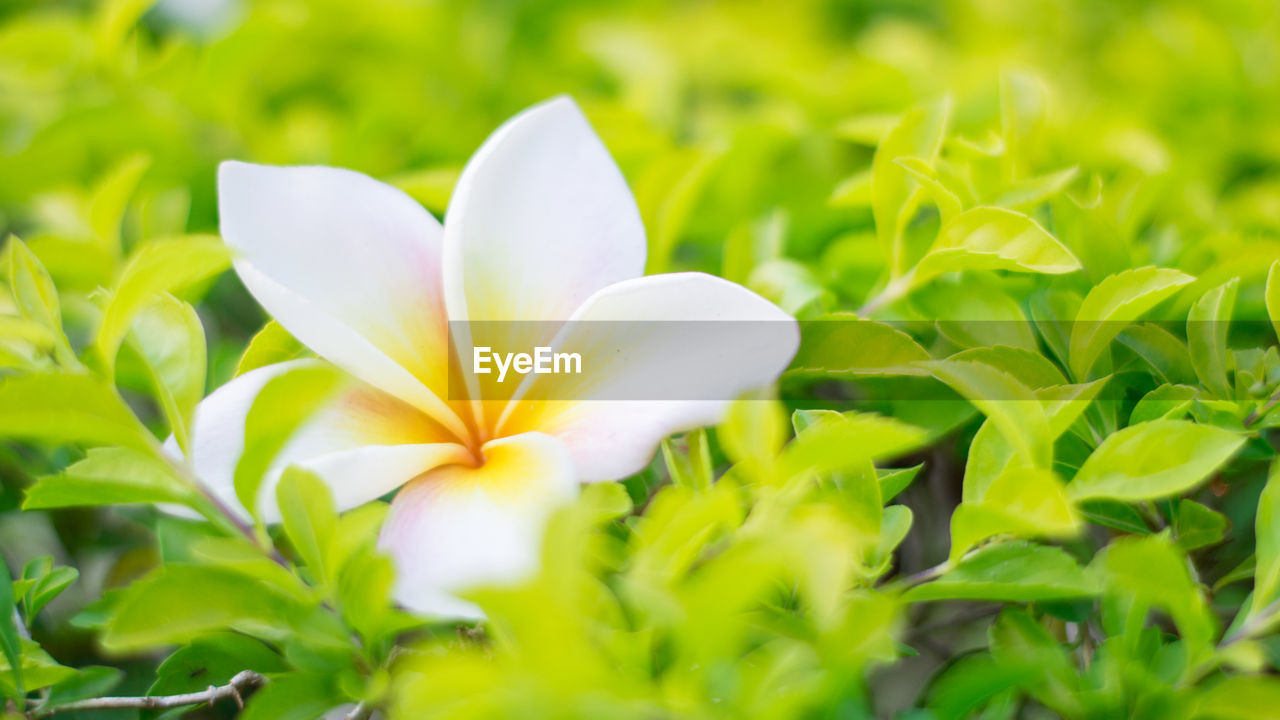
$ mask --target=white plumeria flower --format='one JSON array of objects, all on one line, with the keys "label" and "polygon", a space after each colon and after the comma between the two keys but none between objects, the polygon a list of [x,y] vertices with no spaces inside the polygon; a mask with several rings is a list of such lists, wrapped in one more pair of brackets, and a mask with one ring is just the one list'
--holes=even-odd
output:
[{"label": "white plumeria flower", "polygon": [[[353,171],[324,167],[273,167],[226,161],[219,169],[221,234],[237,254],[235,269],[250,292],[279,323],[322,359],[280,363],[246,373],[211,394],[196,411],[192,460],[196,473],[221,500],[238,509],[232,478],[242,448],[245,418],[258,392],[270,379],[303,362],[332,362],[354,378],[353,383],[293,436],[262,486],[257,511],[268,522],[279,521],[274,489],[281,468],[294,463],[315,473],[331,487],[340,511],[360,505],[404,486],[395,497],[379,541],[398,566],[397,601],[432,616],[478,617],[479,609],[454,594],[473,585],[514,582],[536,568],[544,524],[553,509],[575,495],[579,483],[622,479],[644,469],[664,436],[718,421],[732,395],[773,382],[797,350],[799,335],[795,321],[771,303],[734,283],[698,272],[642,277],[646,252],[642,222],[624,178],[574,102],[559,97],[515,116],[488,139],[463,171],[443,225],[405,193]],[[624,333],[604,333],[610,374],[570,401],[507,403],[450,398],[450,333],[469,321],[570,321],[653,322],[652,331],[630,338]],[[658,337],[665,321],[767,321],[784,329],[764,345],[756,333],[715,343],[687,343],[676,352]],[[713,399],[607,400],[611,378],[629,378],[628,367],[648,377],[691,377],[714,388]],[[546,322],[509,325],[531,333]],[[598,339],[588,333],[576,343],[587,348]],[[545,376],[529,376],[534,391]]]}]

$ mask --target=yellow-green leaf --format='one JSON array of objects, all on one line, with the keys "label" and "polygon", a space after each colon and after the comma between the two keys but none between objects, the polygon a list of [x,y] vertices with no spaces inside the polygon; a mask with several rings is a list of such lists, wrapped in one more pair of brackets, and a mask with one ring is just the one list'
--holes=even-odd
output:
[{"label": "yellow-green leaf", "polygon": [[1150,500],[1180,494],[1198,485],[1229,460],[1245,442],[1244,437],[1223,429],[1182,420],[1155,420],[1125,428],[1108,436],[1088,458],[1068,487],[1069,495],[1076,501],[1094,498],[1107,498],[1125,501]]},{"label": "yellow-green leaf", "polygon": [[1149,266],[1125,271],[1108,277],[1092,289],[1081,304],[1072,328],[1070,344],[1070,366],[1077,380],[1086,380],[1094,364],[1114,337],[1129,324],[1195,279],[1177,270]]}]

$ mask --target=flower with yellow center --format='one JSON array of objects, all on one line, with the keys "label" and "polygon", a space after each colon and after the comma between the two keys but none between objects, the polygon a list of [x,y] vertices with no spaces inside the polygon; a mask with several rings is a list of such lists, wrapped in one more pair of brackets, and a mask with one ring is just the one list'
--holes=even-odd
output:
[{"label": "flower with yellow center", "polygon": [[[312,471],[331,487],[340,510],[358,506],[398,489],[379,541],[397,564],[396,598],[409,608],[437,616],[477,616],[478,609],[455,595],[470,586],[514,581],[536,567],[543,527],[552,509],[574,496],[579,483],[622,479],[646,467],[662,437],[717,421],[732,395],[774,381],[799,345],[796,322],[775,306],[733,282],[694,272],[642,277],[647,246],[637,207],[618,168],[573,101],[560,97],[517,115],[492,135],[466,165],[442,225],[408,195],[354,171],[324,167],[271,167],[229,161],[220,167],[218,185],[221,234],[236,253],[235,269],[249,291],[278,322],[319,357],[254,369],[218,389],[198,407],[191,460],[199,478],[223,501],[239,509],[232,481],[249,409],[264,384],[301,363],[332,363],[353,381],[289,440],[262,486],[257,511],[267,523],[279,520],[273,489],[282,468],[293,463]],[[571,346],[599,366],[589,380],[560,375],[527,375],[515,393],[494,397],[492,383],[465,382],[463,397],[449,385],[450,373],[471,357],[474,334],[505,334],[507,346]],[[687,342],[685,321],[771,323],[771,333],[722,333],[712,342]],[[710,389],[696,397],[636,398],[618,388],[636,380]]]}]

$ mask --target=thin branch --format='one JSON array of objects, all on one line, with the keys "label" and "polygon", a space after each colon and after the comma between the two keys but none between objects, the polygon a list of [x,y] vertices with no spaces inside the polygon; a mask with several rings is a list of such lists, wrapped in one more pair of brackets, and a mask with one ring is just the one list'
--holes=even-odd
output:
[{"label": "thin branch", "polygon": [[231,697],[242,708],[244,703],[242,693],[265,685],[269,681],[266,677],[254,671],[247,670],[237,673],[225,686],[212,686],[205,691],[165,696],[109,697],[87,699],[63,704],[36,711],[32,714],[32,718],[44,718],[59,713],[78,711],[120,709],[167,709],[200,704],[212,704]]},{"label": "thin branch", "polygon": [[262,550],[271,560],[288,570],[289,564],[274,545],[263,546],[253,526],[241,520],[230,506],[219,498],[203,483],[199,480],[185,463],[177,461],[159,446],[153,444],[153,454],[168,466],[186,484],[200,494],[202,499],[208,503],[233,532],[240,534]]},{"label": "thin branch", "polygon": [[878,295],[867,300],[863,306],[855,312],[860,317],[866,317],[877,310],[900,299],[912,290],[915,283],[914,271],[910,271],[905,274],[889,282]]},{"label": "thin branch", "polygon": [[374,707],[365,701],[361,701],[345,716],[345,720],[370,720],[374,711]]},{"label": "thin branch", "polygon": [[1142,502],[1137,505],[1139,511],[1146,521],[1152,524],[1157,530],[1161,530],[1165,528],[1166,524],[1163,517],[1155,507],[1149,502]]},{"label": "thin branch", "polygon": [[20,637],[25,640],[31,640],[31,636],[29,631],[16,604],[15,605],[12,612],[13,622]]},{"label": "thin branch", "polygon": [[1244,421],[1245,427],[1248,427],[1272,410],[1278,404],[1280,404],[1280,391],[1278,391],[1270,397],[1264,405],[1251,411]]},{"label": "thin branch", "polygon": [[1223,647],[1254,636],[1272,623],[1280,612],[1280,599],[1266,606],[1254,614],[1238,627],[1236,631],[1226,638],[1220,646]]},{"label": "thin branch", "polygon": [[905,577],[898,578],[897,580],[909,587],[924,583],[934,579],[948,572],[953,566],[951,562],[947,561]]}]

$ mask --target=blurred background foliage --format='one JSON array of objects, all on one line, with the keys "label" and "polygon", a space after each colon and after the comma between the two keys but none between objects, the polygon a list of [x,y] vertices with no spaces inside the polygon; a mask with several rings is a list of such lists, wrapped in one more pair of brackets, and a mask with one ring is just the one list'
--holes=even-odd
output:
[{"label": "blurred background foliage", "polygon": [[[462,164],[492,130],[519,109],[564,92],[581,104],[633,186],[650,236],[649,272],[701,269],[749,284],[803,318],[865,306],[890,319],[939,319],[956,304],[941,280],[903,304],[883,294],[894,278],[876,223],[873,158],[883,138],[914,108],[950,107],[950,128],[939,135],[943,185],[963,186],[962,205],[995,204],[1035,216],[1078,258],[1084,271],[1060,277],[966,273],[964,288],[989,288],[1023,308],[1043,288],[1082,296],[1106,277],[1143,265],[1174,267],[1196,278],[1162,312],[1180,321],[1205,293],[1239,277],[1235,316],[1263,320],[1265,276],[1280,253],[1280,8],[1271,0],[1079,0],[680,2],[327,0],[6,0],[0,7],[0,228],[21,237],[57,285],[70,345],[81,348],[95,330],[102,288],[114,287],[132,250],[158,238],[216,233],[215,165],[224,159],[347,166],[399,185],[440,217]],[[1216,668],[1274,669],[1280,646],[1236,642],[1207,666],[1202,656],[1246,600],[1254,521],[1272,452],[1258,429],[1234,471],[1188,505],[1113,505],[1069,548],[1007,544],[1013,567],[1076,567],[1116,535],[1143,536],[1113,545],[1089,569],[1108,589],[1091,623],[1093,586],[1068,570],[1049,595],[998,587],[910,599],[947,556],[967,450],[979,431],[975,413],[955,403],[889,410],[927,433],[905,439],[891,420],[822,442],[868,462],[910,453],[878,477],[875,514],[828,486],[787,491],[783,441],[791,432],[778,417],[732,419],[716,438],[698,434],[670,443],[651,471],[626,483],[627,497],[596,490],[561,519],[548,540],[546,571],[526,587],[485,595],[492,623],[482,628],[433,627],[396,657],[394,692],[385,673],[359,668],[338,688],[305,680],[341,675],[319,660],[262,717],[318,703],[391,698],[404,717],[435,716],[940,717],[1275,717],[1277,690],[1241,676],[1194,690]],[[0,538],[11,569],[48,554],[80,575],[31,626],[32,635],[63,665],[111,664],[127,671],[116,692],[142,693],[152,684],[159,655],[104,653],[93,632],[95,600],[182,551],[182,531],[145,508],[18,511],[31,482],[81,457],[73,450],[5,444],[0,462]],[[264,317],[230,272],[183,291],[198,306],[208,343],[209,389],[226,381]],[[1089,419],[1092,434],[1059,442],[1056,471],[1068,476],[1133,407]],[[1243,432],[1268,412],[1253,389],[1228,405],[1197,405],[1197,419]],[[1187,571],[1182,552],[1205,547],[1151,532],[1183,522],[1212,538]],[[935,234],[938,219],[928,214],[906,230],[910,266]],[[302,665],[306,654],[253,651],[265,673]],[[1004,343],[928,335],[930,353]],[[141,396],[147,383],[122,360],[119,385]],[[1274,389],[1275,358],[1257,361],[1263,390]],[[909,595],[871,590],[895,571]],[[1141,627],[1148,606],[1161,607],[1173,621]],[[1116,589],[1141,568],[1173,568]],[[1221,582],[1208,608],[1196,587]],[[1128,383],[1144,392],[1176,376]],[[0,345],[4,352],[38,365],[21,347]],[[734,464],[727,479],[711,484],[712,469]],[[146,417],[163,434],[159,412]]]}]

